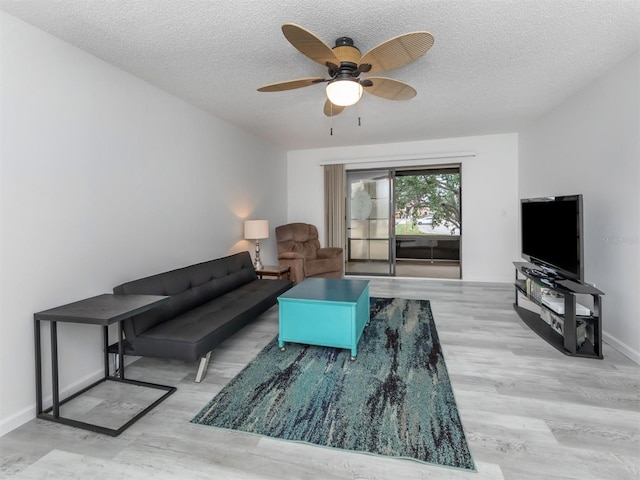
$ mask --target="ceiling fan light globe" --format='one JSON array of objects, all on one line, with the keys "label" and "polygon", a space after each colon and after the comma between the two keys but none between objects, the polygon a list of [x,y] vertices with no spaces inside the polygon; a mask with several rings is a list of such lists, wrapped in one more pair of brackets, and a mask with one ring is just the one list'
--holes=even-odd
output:
[{"label": "ceiling fan light globe", "polygon": [[326,91],[327,96],[332,104],[340,106],[349,106],[353,105],[359,101],[363,92],[363,88],[357,81],[349,80],[337,80],[327,84]]}]

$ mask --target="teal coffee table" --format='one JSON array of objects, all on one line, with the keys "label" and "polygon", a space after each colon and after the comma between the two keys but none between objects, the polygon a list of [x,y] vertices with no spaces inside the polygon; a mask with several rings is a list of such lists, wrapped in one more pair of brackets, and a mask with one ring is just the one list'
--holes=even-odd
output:
[{"label": "teal coffee table", "polygon": [[284,350],[285,342],[289,342],[350,349],[352,361],[357,355],[357,345],[365,326],[369,321],[369,281],[365,280],[309,278],[294,287],[278,297],[279,307],[279,347]]}]

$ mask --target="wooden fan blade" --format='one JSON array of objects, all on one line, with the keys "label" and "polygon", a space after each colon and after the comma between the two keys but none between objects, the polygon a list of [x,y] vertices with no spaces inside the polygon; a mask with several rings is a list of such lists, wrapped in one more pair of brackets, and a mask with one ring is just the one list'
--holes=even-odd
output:
[{"label": "wooden fan blade", "polygon": [[375,47],[364,55],[360,60],[359,64],[371,64],[370,73],[374,73],[398,68],[414,61],[423,55],[430,49],[434,42],[434,38],[431,33],[424,31],[418,31],[405,34],[395,37]]},{"label": "wooden fan blade", "polygon": [[303,78],[289,81],[279,82],[262,86],[257,89],[260,92],[277,92],[295,89],[310,86],[314,84],[323,82],[325,80],[322,78]]},{"label": "wooden fan blade", "polygon": [[379,97],[391,100],[407,100],[415,97],[417,93],[415,89],[406,83],[393,79],[382,77],[370,77],[366,78],[372,82],[372,86],[364,86],[365,91]]},{"label": "wooden fan blade", "polygon": [[291,23],[286,23],[282,25],[283,33],[289,42],[302,53],[308,57],[324,66],[329,62],[340,65],[340,61],[332,49],[314,34],[308,30],[298,25]]},{"label": "wooden fan blade", "polygon": [[324,106],[324,114],[327,116],[334,116],[339,114],[343,111],[345,107],[343,106],[339,106],[331,103],[330,99],[326,99]]}]

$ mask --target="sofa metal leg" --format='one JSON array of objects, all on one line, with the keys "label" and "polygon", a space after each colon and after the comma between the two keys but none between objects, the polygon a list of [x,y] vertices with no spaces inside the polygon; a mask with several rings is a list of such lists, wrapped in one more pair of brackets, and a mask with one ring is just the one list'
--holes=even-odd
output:
[{"label": "sofa metal leg", "polygon": [[201,357],[195,381],[197,383],[199,383],[205,378],[207,369],[211,354],[210,350],[205,356]]}]

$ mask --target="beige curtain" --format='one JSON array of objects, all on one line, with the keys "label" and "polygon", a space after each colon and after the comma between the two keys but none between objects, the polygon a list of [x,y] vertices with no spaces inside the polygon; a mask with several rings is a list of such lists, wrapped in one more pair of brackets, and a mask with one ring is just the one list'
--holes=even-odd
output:
[{"label": "beige curtain", "polygon": [[325,222],[325,246],[345,248],[346,231],[345,228],[346,217],[345,208],[345,169],[343,164],[324,165],[324,200]]}]

